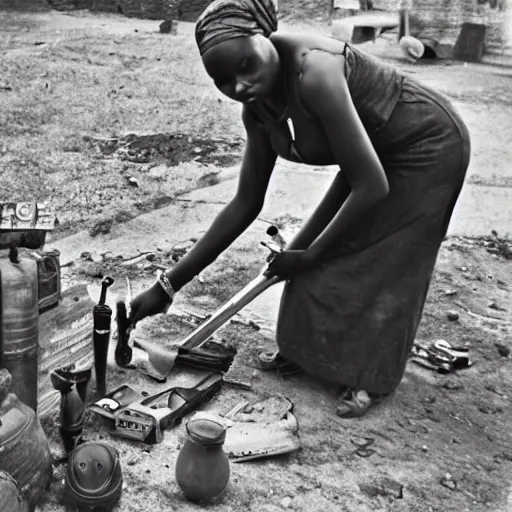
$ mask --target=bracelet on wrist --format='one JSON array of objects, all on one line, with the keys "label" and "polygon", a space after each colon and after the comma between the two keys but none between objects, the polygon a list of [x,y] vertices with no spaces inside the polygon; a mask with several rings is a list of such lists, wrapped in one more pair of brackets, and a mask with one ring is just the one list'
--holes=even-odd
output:
[{"label": "bracelet on wrist", "polygon": [[175,292],[169,280],[165,274],[161,269],[157,273],[157,281],[158,283],[165,292],[171,301],[172,301],[175,294]]}]

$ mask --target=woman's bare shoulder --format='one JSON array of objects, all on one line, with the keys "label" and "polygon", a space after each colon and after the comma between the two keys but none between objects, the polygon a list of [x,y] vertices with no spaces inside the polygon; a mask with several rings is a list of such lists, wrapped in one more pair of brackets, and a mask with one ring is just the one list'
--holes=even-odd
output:
[{"label": "woman's bare shoulder", "polygon": [[312,33],[303,33],[279,31],[270,36],[272,41],[276,47],[281,58],[294,67],[299,72],[303,71],[304,62],[313,60],[325,58],[325,55],[330,55],[343,62],[344,60],[345,43],[337,39],[320,34]]}]

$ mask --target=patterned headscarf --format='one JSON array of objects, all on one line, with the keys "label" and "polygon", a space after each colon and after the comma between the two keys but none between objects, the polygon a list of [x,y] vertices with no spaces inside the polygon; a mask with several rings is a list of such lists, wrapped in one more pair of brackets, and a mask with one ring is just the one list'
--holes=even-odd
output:
[{"label": "patterned headscarf", "polygon": [[277,0],[214,0],[201,15],[196,23],[195,32],[196,42],[201,55],[214,46],[224,41],[235,38],[251,36],[257,34],[261,34],[267,37],[278,29],[277,14]]}]

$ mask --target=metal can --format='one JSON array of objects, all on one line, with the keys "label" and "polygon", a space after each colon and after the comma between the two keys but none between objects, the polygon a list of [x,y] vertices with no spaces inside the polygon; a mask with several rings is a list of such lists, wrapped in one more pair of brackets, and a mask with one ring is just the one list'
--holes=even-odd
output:
[{"label": "metal can", "polygon": [[37,410],[38,386],[39,313],[38,282],[38,273],[37,262],[31,258],[20,258],[17,248],[13,247],[8,251],[0,251],[0,367],[6,368],[12,374],[12,390],[20,400],[35,411]]}]

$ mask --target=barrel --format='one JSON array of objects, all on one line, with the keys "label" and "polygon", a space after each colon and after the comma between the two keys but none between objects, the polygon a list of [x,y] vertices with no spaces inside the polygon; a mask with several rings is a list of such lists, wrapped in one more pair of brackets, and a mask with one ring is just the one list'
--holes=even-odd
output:
[{"label": "barrel", "polygon": [[38,375],[38,348],[39,318],[38,275],[37,262],[32,258],[20,257],[17,248],[13,247],[8,251],[0,251],[0,367],[6,368],[12,376],[12,391],[23,402],[36,411],[37,407]]}]

